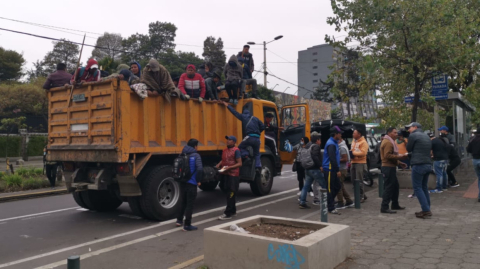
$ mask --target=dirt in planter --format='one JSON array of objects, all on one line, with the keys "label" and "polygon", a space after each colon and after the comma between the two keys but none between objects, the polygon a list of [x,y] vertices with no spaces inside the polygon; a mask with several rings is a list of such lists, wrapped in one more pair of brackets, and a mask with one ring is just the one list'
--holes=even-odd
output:
[{"label": "dirt in planter", "polygon": [[256,224],[243,228],[252,234],[269,237],[293,241],[297,240],[303,237],[319,230],[320,229],[314,229],[297,227],[289,225],[279,224],[259,223],[261,224]]}]

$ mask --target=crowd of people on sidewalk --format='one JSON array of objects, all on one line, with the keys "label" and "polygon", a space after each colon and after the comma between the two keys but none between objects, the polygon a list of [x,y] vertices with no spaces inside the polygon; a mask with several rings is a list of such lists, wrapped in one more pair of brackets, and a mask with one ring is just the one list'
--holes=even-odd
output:
[{"label": "crowd of people on sidewalk", "polygon": [[[98,62],[92,58],[88,60],[86,67],[80,67],[71,74],[67,72],[65,63],[57,63],[57,71],[48,76],[43,88],[47,90],[56,87],[81,84],[87,82],[96,82],[116,78],[127,81],[130,87],[142,100],[150,96],[164,96],[169,103],[172,95],[184,100],[194,98],[201,102],[205,100],[219,100],[219,92],[225,90],[228,95],[228,103],[237,104],[239,98],[246,96],[247,85],[251,85],[252,90],[247,96],[257,98],[257,81],[251,77],[254,69],[253,56],[249,51],[249,45],[245,45],[237,55],[232,55],[223,68],[223,75],[220,67],[214,67],[211,62],[207,62],[198,67],[192,64],[188,64],[185,69],[185,73],[178,77],[172,77],[166,68],[155,59],[151,59],[143,70],[140,64],[136,60],[129,65],[121,64],[117,67],[117,72],[111,75],[101,69]],[[222,74],[225,80],[225,84],[222,83]]]}]

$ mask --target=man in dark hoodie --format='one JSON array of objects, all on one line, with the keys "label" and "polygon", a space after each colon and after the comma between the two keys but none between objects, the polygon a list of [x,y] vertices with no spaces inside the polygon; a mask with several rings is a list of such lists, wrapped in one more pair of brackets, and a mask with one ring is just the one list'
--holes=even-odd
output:
[{"label": "man in dark hoodie", "polygon": [[244,63],[248,66],[250,74],[249,78],[253,77],[251,75],[254,69],[254,65],[253,56],[249,51],[250,46],[248,45],[244,45],[243,50],[238,53],[237,56],[238,58],[242,58]]},{"label": "man in dark hoodie", "polygon": [[324,149],[323,167],[323,171],[326,182],[326,186],[328,194],[327,199],[328,209],[329,213],[341,215],[335,207],[334,200],[341,188],[341,184],[339,178],[341,177],[340,166],[340,153],[338,141],[339,141],[343,133],[343,132],[339,127],[335,125],[330,130],[331,137],[327,142]]},{"label": "man in dark hoodie", "polygon": [[131,71],[133,75],[138,76],[136,77],[141,78],[141,65],[137,62],[135,61],[130,64],[130,71]]},{"label": "man in dark hoodie", "polygon": [[[182,154],[187,154],[189,157],[189,165],[191,173],[191,177],[189,181],[185,183],[181,183],[181,195],[183,196],[181,209],[178,213],[177,217],[176,226],[179,227],[183,225],[183,231],[193,231],[199,229],[195,226],[192,226],[191,224],[193,209],[194,202],[196,198],[197,194],[197,186],[200,186],[203,176],[203,166],[202,162],[201,157],[197,152],[198,140],[192,138],[188,142],[186,146],[182,149]],[[185,221],[182,220],[185,216]]]},{"label": "man in dark hoodie", "polygon": [[411,157],[410,162],[412,169],[412,186],[414,190],[414,193],[421,205],[422,211],[415,213],[416,217],[421,218],[429,218],[433,215],[430,210],[430,199],[428,189],[428,181],[429,175],[432,170],[431,153],[432,143],[428,135],[423,132],[420,124],[416,122],[413,122],[405,127],[410,134],[406,149],[408,153]]},{"label": "man in dark hoodie", "polygon": [[238,104],[237,96],[238,88],[241,86],[242,82],[243,73],[242,68],[238,61],[236,56],[232,55],[227,63],[224,68],[224,74],[226,79],[225,88],[229,97],[229,102],[234,104]]},{"label": "man in dark hoodie", "polygon": [[450,144],[441,137],[436,138],[433,136],[431,141],[432,143],[432,152],[434,163],[433,162],[434,167],[434,171],[436,175],[436,189],[429,192],[431,193],[441,193],[447,189],[447,174],[446,172],[449,153]]},{"label": "man in dark hoodie", "polygon": [[239,113],[232,107],[225,102],[222,102],[234,116],[242,122],[242,126],[243,130],[247,135],[243,140],[238,147],[241,151],[243,157],[248,155],[247,147],[250,146],[252,147],[255,157],[255,163],[258,174],[260,172],[261,168],[260,151],[259,153],[260,145],[260,135],[265,129],[263,122],[256,117],[251,115],[248,109],[245,109],[242,114]]},{"label": "man in dark hoodie", "polygon": [[310,152],[311,158],[314,164],[308,167],[303,167],[305,170],[305,176],[306,180],[301,193],[300,200],[299,209],[306,209],[310,208],[306,203],[307,194],[315,180],[321,188],[325,188],[325,182],[324,177],[321,170],[323,170],[322,167],[321,142],[320,136],[314,135],[311,137],[311,141],[303,149],[299,150],[299,154],[304,154]]}]

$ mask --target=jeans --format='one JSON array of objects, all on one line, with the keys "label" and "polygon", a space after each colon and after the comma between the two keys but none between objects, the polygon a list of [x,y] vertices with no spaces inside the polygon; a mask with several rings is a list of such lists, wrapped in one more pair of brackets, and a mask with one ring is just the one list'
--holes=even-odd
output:
[{"label": "jeans", "polygon": [[177,216],[177,222],[182,222],[184,217],[185,215],[185,219],[184,226],[190,226],[191,224],[193,209],[194,202],[196,198],[197,194],[197,185],[195,185],[188,183],[182,183],[181,186],[181,191],[182,191],[181,195],[183,196],[183,200],[181,208]]},{"label": "jeans", "polygon": [[384,189],[383,198],[381,206],[381,210],[388,210],[391,202],[392,204],[392,209],[399,208],[399,183],[397,177],[396,171],[397,167],[390,167],[382,166],[381,171],[384,178]]},{"label": "jeans", "polygon": [[461,159],[459,158],[451,160],[450,160],[448,165],[447,168],[447,173],[448,181],[451,186],[456,185],[457,183],[456,179],[453,173],[453,171],[457,166],[461,164]]},{"label": "jeans", "polygon": [[473,159],[473,164],[475,171],[477,175],[478,181],[478,186],[479,190],[478,199],[480,199],[480,159]]},{"label": "jeans", "polygon": [[260,145],[260,139],[256,137],[248,136],[244,138],[244,140],[239,144],[238,148],[241,150],[242,156],[244,156],[248,155],[248,151],[245,149],[249,146],[250,146],[252,147],[255,158],[256,165],[255,163],[256,168],[261,168],[260,151],[259,153]]},{"label": "jeans", "polygon": [[434,161],[434,171],[436,175],[436,189],[440,191],[447,188],[447,173],[446,175],[447,161],[445,160],[441,160],[439,161]]},{"label": "jeans", "polygon": [[[305,204],[306,202],[307,195],[313,182],[316,181],[320,187],[325,188],[326,186],[323,174],[320,170],[316,170],[310,169],[312,170],[305,170],[306,179],[302,191],[300,198],[300,204]],[[318,199],[318,195],[316,198]],[[315,190],[315,185],[314,188]]]},{"label": "jeans", "polygon": [[430,212],[430,199],[428,189],[428,181],[429,175],[432,169],[432,164],[418,164],[416,165],[412,165],[412,185],[415,194],[421,206],[423,212]]}]

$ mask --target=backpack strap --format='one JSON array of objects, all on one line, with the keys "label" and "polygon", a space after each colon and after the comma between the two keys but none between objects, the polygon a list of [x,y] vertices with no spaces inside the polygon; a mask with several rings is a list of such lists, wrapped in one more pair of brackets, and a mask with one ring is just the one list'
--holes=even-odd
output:
[{"label": "backpack strap", "polygon": [[248,121],[245,127],[245,128],[249,125],[253,118],[253,117],[252,115],[249,121]]}]

